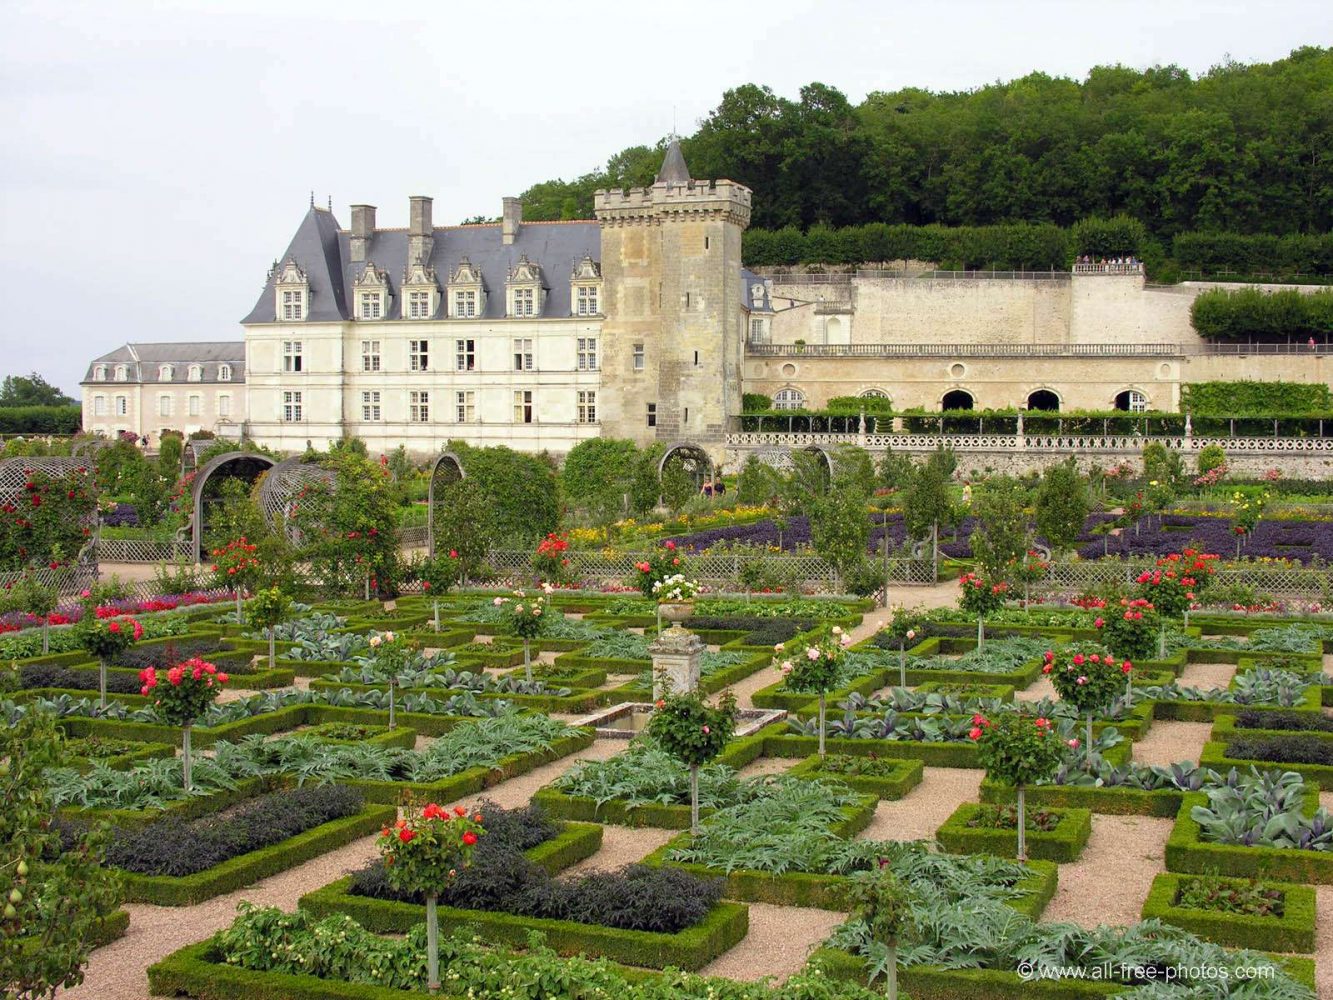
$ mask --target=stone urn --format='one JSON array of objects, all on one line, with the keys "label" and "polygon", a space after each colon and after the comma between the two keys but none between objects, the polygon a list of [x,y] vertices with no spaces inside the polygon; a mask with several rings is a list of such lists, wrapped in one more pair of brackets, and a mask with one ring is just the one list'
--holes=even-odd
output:
[{"label": "stone urn", "polygon": [[693,614],[694,606],[693,602],[662,602],[659,606],[661,617],[677,626]]}]

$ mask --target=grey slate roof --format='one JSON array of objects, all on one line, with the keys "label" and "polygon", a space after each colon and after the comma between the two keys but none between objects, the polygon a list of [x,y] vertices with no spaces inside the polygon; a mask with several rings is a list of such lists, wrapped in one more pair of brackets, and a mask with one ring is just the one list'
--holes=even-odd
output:
[{"label": "grey slate roof", "polygon": [[[510,268],[523,255],[541,267],[547,297],[542,316],[571,316],[570,276],[574,266],[585,254],[600,260],[600,228],[595,221],[522,223],[512,245],[502,244],[500,223],[436,228],[430,260],[442,293],[464,255],[481,270],[488,297],[484,318],[502,318],[505,313],[505,284]],[[331,212],[311,206],[279,264],[293,258],[306,273],[310,288],[309,321],[341,321],[355,316],[354,285],[366,264],[350,262],[349,233],[340,229]],[[376,229],[367,247],[366,260],[387,274],[391,297],[385,319],[400,318],[402,303],[401,286],[408,261],[408,232],[404,229]],[[242,323],[275,322],[275,270],[259,299]]]},{"label": "grey slate roof", "polygon": [[128,364],[127,382],[159,383],[160,365],[170,364],[175,368],[171,384],[188,384],[188,369],[191,364],[203,365],[202,382],[218,382],[218,369],[221,364],[229,364],[233,370],[229,383],[245,383],[245,345],[243,341],[210,341],[206,342],[174,342],[128,343],[93,360],[89,365],[83,381],[93,383],[93,368],[100,363],[108,367],[106,382],[114,382],[114,365]]},{"label": "grey slate roof", "polygon": [[[742,285],[742,301],[745,307],[753,313],[772,313],[771,286],[769,280],[742,266],[740,270],[740,278]],[[763,286],[766,291],[761,301],[756,302],[754,287],[757,284]]]}]

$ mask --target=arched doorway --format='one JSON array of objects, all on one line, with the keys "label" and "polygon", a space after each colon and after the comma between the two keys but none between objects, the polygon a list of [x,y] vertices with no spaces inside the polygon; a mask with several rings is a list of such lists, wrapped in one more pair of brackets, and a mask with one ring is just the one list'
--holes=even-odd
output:
[{"label": "arched doorway", "polygon": [[704,448],[696,444],[688,442],[679,442],[667,448],[659,462],[658,471],[659,484],[663,484],[670,471],[679,468],[692,481],[695,494],[701,492],[704,483],[713,481],[715,474],[714,463]]},{"label": "arched doorway", "polygon": [[265,472],[278,463],[272,457],[259,453],[235,451],[216,456],[204,464],[196,473],[192,487],[192,517],[191,532],[192,550],[197,558],[204,559],[208,512],[221,500],[221,485],[228,478],[240,478],[252,484]]},{"label": "arched doorway", "polygon": [[1027,397],[1027,409],[1031,411],[1039,411],[1058,412],[1060,408],[1060,398],[1056,393],[1048,389],[1037,389]]},{"label": "arched doorway", "polygon": [[1132,412],[1143,412],[1147,409],[1148,399],[1144,393],[1136,389],[1128,389],[1119,393],[1115,398],[1114,405],[1117,410]]},{"label": "arched doorway", "polygon": [[955,389],[946,393],[941,400],[941,409],[945,411],[970,410],[974,409],[974,398],[969,391],[961,389]]},{"label": "arched doorway", "polygon": [[442,500],[449,487],[467,477],[459,456],[452,452],[445,451],[438,456],[432,466],[428,489],[427,547],[429,557],[435,556],[435,512],[437,500]]}]

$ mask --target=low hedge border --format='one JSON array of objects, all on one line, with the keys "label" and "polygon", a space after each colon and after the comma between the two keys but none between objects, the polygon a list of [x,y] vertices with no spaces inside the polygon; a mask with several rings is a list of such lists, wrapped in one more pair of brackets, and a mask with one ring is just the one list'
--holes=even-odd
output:
[{"label": "low hedge border", "polygon": [[391,730],[386,726],[379,732],[361,739],[352,740],[338,739],[325,736],[318,731],[325,726],[340,725],[336,723],[325,723],[305,729],[298,730],[290,735],[311,737],[336,746],[367,744],[383,747],[394,747],[411,750],[416,746],[417,732],[410,727],[398,726]]},{"label": "low hedge border", "polygon": [[100,764],[112,770],[128,770],[147,760],[175,757],[176,747],[162,743],[146,743],[139,749],[127,753],[101,758],[94,758],[75,756],[69,758],[69,764],[84,774],[90,771],[95,764]]},{"label": "low hedge border", "polygon": [[[1092,1000],[1129,991],[1131,987],[1124,984],[1076,978],[1025,980],[1015,972],[979,969],[955,969],[936,966],[916,965],[899,968],[899,987],[902,994],[918,1000],[1024,1000],[1036,997],[1046,1000]],[[810,956],[809,965],[819,967],[829,979],[866,984],[866,963],[862,957],[825,946],[818,949]],[[1274,954],[1273,958],[1294,979],[1314,990],[1314,961],[1300,957]]]},{"label": "low hedge border", "polygon": [[[991,698],[1003,701],[1013,701],[1016,689],[1013,685],[1005,684],[969,684],[965,685],[967,696],[977,698]],[[940,693],[959,694],[956,689],[959,685],[945,682],[931,681],[915,686],[915,692],[920,693]]]},{"label": "low hedge border", "polygon": [[[1184,796],[1165,849],[1166,868],[1170,872],[1192,874],[1211,874],[1224,870],[1231,875],[1305,884],[1333,884],[1333,852],[1327,852],[1220,844],[1201,840],[1199,825],[1190,816],[1192,806],[1207,806],[1207,796],[1202,793],[1190,793]],[[1312,814],[1318,805],[1318,792],[1310,788],[1305,797],[1305,813]]]},{"label": "low hedge border", "polygon": [[603,827],[598,824],[571,822],[564,822],[555,836],[525,851],[526,857],[553,875],[592,856],[601,848],[603,841]]},{"label": "low hedge border", "polygon": [[[522,947],[533,930],[544,933],[547,945],[563,955],[583,954],[643,968],[697,970],[742,940],[748,931],[748,907],[740,903],[720,902],[697,924],[675,933],[627,930],[571,921],[444,906],[437,907],[441,932],[447,934],[460,927],[474,927],[486,942]],[[425,906],[347,894],[350,876],[301,897],[298,905],[319,917],[342,912],[376,933],[405,933],[424,920]]]},{"label": "low hedge border", "polygon": [[238,782],[236,788],[223,790],[207,795],[197,795],[170,802],[159,808],[141,809],[109,809],[66,806],[59,809],[60,815],[81,822],[106,820],[116,827],[139,827],[170,816],[183,820],[194,819],[283,786],[284,782],[265,777],[245,779]]},{"label": "low hedge border", "polygon": [[353,815],[330,821],[274,844],[229,859],[206,870],[185,876],[153,876],[130,872],[121,872],[125,900],[164,906],[187,906],[230,892],[292,867],[365,836],[391,822],[397,815],[397,806],[370,806]]},{"label": "low hedge border", "polygon": [[1183,878],[1203,878],[1218,885],[1242,887],[1248,884],[1247,879],[1182,875],[1167,873],[1155,877],[1142,911],[1142,919],[1156,919],[1185,929],[1205,939],[1224,945],[1278,952],[1314,952],[1315,946],[1316,894],[1312,888],[1290,883],[1264,882],[1266,886],[1283,891],[1283,916],[1255,916],[1181,906],[1175,903]]},{"label": "low hedge border", "polygon": [[127,932],[130,921],[130,913],[121,907],[95,921],[90,934],[90,943],[93,948],[97,948],[116,940],[123,936]]},{"label": "low hedge border", "polygon": [[[948,851],[961,854],[989,853],[1001,857],[1015,857],[1017,850],[1017,831],[985,828],[969,828],[966,823],[986,807],[976,803],[962,803],[937,831],[936,839]],[[1052,809],[1060,817],[1055,829],[1049,831],[1031,830],[1027,832],[1026,845],[1030,857],[1062,863],[1075,861],[1080,855],[1091,833],[1091,811],[1079,808]]]},{"label": "low hedge border", "polygon": [[822,759],[816,755],[788,770],[789,775],[831,782],[840,782],[857,791],[873,794],[883,800],[900,799],[923,780],[924,766],[920,760],[891,760],[892,774],[883,776],[871,775],[854,775],[822,771]]},{"label": "low hedge border", "polygon": [[1311,685],[1293,707],[1267,704],[1240,704],[1233,702],[1180,701],[1153,700],[1153,718],[1201,722],[1215,721],[1220,716],[1251,709],[1265,709],[1319,713],[1322,707],[1322,693],[1319,685]]},{"label": "low hedge border", "polygon": [[[930,743],[902,740],[827,738],[826,750],[830,753],[921,761],[926,766],[958,768],[979,768],[978,751],[973,742],[948,742]],[[765,736],[764,756],[805,758],[818,752],[818,737],[783,734]]]},{"label": "low hedge border", "polygon": [[479,793],[485,789],[591,745],[596,737],[592,729],[583,729],[573,735],[556,740],[544,750],[506,755],[490,767],[475,766],[435,782],[387,781],[368,779],[350,779],[340,783],[363,790],[368,802],[397,804],[405,791],[439,802],[452,801]]},{"label": "low hedge border", "polygon": [[[818,695],[784,690],[785,680],[780,680],[753,693],[751,697],[752,704],[759,708],[786,710],[790,713],[806,712],[812,713],[817,711]],[[826,699],[827,706],[835,706],[854,692],[867,697],[890,683],[890,672],[881,668],[865,675],[850,683],[829,693]],[[896,669],[892,676],[896,682]]]},{"label": "low hedge border", "polygon": [[[606,704],[608,692],[576,690],[567,696],[522,694],[493,692],[473,692],[479,700],[502,700],[539,712],[583,713]],[[371,684],[315,679],[310,683],[310,689],[327,691],[345,689],[359,692],[368,691],[388,692],[388,684]],[[466,693],[466,689],[441,686],[419,686],[408,688],[398,687],[399,697],[408,694],[425,694],[429,696],[445,698]],[[567,685],[551,685],[562,687]]]},{"label": "low hedge border", "polygon": [[[1098,814],[1117,815],[1138,815],[1171,818],[1176,816],[1185,792],[1174,789],[1162,789],[1151,791],[1127,787],[1064,785],[1033,785],[1027,787],[1025,799],[1028,805],[1043,808],[1082,808]],[[980,787],[980,800],[984,803],[1012,803],[1016,801],[1016,788],[985,779]]]},{"label": "low hedge border", "polygon": [[[1223,771],[1235,767],[1245,768],[1252,767],[1262,771],[1280,773],[1290,771],[1301,774],[1306,780],[1324,790],[1333,790],[1333,765],[1325,765],[1236,758],[1226,755],[1228,743],[1211,741],[1205,743],[1199,759],[1200,766]],[[1260,736],[1265,735],[1264,731],[1248,731]]]},{"label": "low hedge border", "polygon": [[[1249,728],[1242,728],[1237,725],[1237,715],[1222,715],[1215,720],[1210,736],[1210,741],[1225,743],[1242,736],[1275,737],[1298,735],[1305,736],[1314,736],[1322,740],[1333,742],[1333,731],[1312,729],[1308,730]],[[1323,713],[1302,712],[1293,714],[1299,714],[1313,724],[1324,718]]]},{"label": "low hedge border", "polygon": [[[543,664],[534,664],[534,677],[554,686],[565,686],[577,689],[592,689],[601,687],[607,683],[607,670],[599,668],[580,669],[565,675],[559,675],[557,679],[548,679],[542,668],[550,670],[553,665]],[[525,679],[525,672],[521,666],[516,669],[508,670],[500,676]]]}]

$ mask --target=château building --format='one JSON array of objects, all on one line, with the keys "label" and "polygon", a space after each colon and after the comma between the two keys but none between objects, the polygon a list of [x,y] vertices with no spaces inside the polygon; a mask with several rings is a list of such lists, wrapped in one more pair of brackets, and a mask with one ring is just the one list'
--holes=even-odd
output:
[{"label": "ch\u00e2teau building", "polygon": [[[85,426],[99,431],[210,428],[227,418],[260,444],[292,453],[354,435],[381,453],[401,445],[418,454],[436,453],[451,439],[560,453],[593,436],[695,443],[719,459],[736,460],[748,441],[739,434],[744,393],[762,393],[778,409],[819,409],[836,397],[888,397],[895,410],[978,408],[1177,410],[1188,382],[1247,378],[1330,382],[1325,348],[1275,344],[1247,352],[1204,342],[1189,324],[1196,285],[1150,287],[1137,263],[1078,265],[1069,273],[942,272],[906,261],[894,269],[757,275],[741,265],[741,237],[750,217],[751,191],[736,182],[692,180],[678,144],[673,142],[651,187],[596,192],[593,221],[524,222],[520,200],[505,197],[499,223],[436,227],[430,197],[409,197],[406,228],[380,227],[374,205],[352,205],[349,229],[313,202],[243,321],[243,355],[227,355],[234,394],[204,388],[221,382],[221,351],[242,345],[130,345],[94,361],[84,383]],[[135,373],[120,393],[106,380],[122,368]],[[207,376],[190,395],[194,354]]]}]

